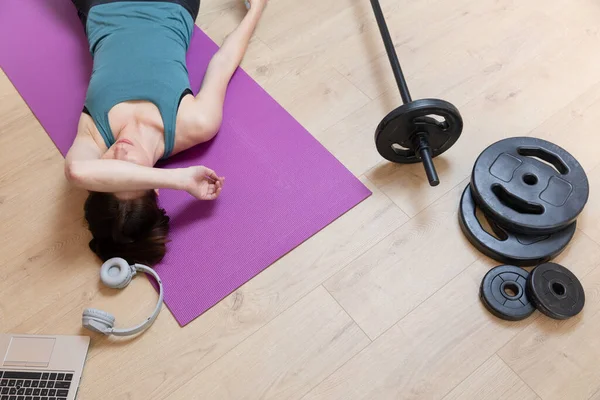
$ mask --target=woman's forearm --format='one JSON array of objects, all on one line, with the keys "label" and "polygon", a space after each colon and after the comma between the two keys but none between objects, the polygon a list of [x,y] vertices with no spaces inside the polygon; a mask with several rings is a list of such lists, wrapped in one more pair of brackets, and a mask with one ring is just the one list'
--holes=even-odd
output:
[{"label": "woman's forearm", "polygon": [[240,64],[247,50],[248,45],[262,13],[262,7],[255,6],[250,9],[238,27],[230,34],[227,37],[217,53],[214,57],[215,63],[219,64],[219,68],[226,68],[231,75]]},{"label": "woman's forearm", "polygon": [[124,161],[111,159],[99,159],[97,160],[73,161],[66,164],[65,173],[68,180],[75,185],[90,191],[103,192],[117,192],[159,189],[164,188],[185,190],[186,186],[184,175],[177,169],[164,169],[147,167]]}]

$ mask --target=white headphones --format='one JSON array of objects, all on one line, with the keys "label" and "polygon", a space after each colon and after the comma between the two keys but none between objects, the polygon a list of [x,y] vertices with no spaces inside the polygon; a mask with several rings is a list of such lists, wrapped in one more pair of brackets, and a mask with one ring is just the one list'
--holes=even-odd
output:
[{"label": "white headphones", "polygon": [[132,328],[126,329],[120,329],[114,328],[115,318],[112,314],[101,310],[90,308],[84,310],[82,318],[83,327],[92,331],[107,335],[126,336],[137,334],[149,328],[158,316],[163,302],[163,285],[157,273],[147,266],[137,264],[129,265],[123,258],[113,258],[108,260],[101,266],[100,277],[104,285],[110,288],[116,288],[121,289],[126,287],[131,281],[133,277],[138,271],[153,275],[159,286],[159,299],[153,314],[142,323]]}]

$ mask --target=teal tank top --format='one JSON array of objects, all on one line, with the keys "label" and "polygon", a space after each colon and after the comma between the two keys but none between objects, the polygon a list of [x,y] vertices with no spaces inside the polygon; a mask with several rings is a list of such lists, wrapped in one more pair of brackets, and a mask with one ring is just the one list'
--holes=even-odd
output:
[{"label": "teal tank top", "polygon": [[190,93],[186,56],[195,23],[189,12],[180,4],[164,2],[119,1],[93,6],[87,16],[86,29],[90,50],[93,57],[93,68],[85,100],[85,109],[93,119],[108,148],[116,141],[109,125],[108,112],[117,104],[125,101],[142,100],[154,103],[160,111],[164,123],[165,148],[163,159],[172,153],[175,141],[175,133],[177,113],[180,101],[186,93]]}]

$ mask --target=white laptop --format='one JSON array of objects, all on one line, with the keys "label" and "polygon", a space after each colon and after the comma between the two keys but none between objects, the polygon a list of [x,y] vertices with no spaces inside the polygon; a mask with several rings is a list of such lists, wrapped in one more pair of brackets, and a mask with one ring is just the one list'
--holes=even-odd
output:
[{"label": "white laptop", "polygon": [[0,334],[0,396],[0,400],[75,400],[79,386],[90,343],[90,338],[86,336],[73,336]]}]

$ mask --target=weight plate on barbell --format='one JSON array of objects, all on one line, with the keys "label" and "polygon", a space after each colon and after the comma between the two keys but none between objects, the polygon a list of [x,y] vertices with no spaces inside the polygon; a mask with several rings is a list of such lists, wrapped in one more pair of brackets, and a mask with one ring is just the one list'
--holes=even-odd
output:
[{"label": "weight plate on barbell", "polygon": [[534,268],[527,280],[527,293],[532,302],[539,311],[548,316],[555,319],[567,319],[576,315],[583,309],[585,302],[585,292],[580,282],[574,274],[563,266],[555,263],[545,263]]},{"label": "weight plate on barbell", "polygon": [[493,268],[487,272],[482,281],[480,288],[480,298],[485,307],[494,315],[505,320],[516,321],[524,319],[531,315],[536,310],[529,300],[526,290],[526,281],[528,276],[528,272],[521,268],[510,265],[503,265]]},{"label": "weight plate on barbell", "polygon": [[489,215],[493,220],[510,231],[529,235],[550,234],[565,228],[575,220],[586,204],[589,194],[589,184],[584,170],[577,160],[569,153],[557,145],[541,139],[529,137],[514,137],[499,141],[491,145],[482,152],[475,162],[471,179],[471,187],[475,200],[485,214]]},{"label": "weight plate on barbell", "polygon": [[552,234],[533,236],[513,233],[497,225],[491,218],[487,217],[487,221],[497,237],[485,231],[476,215],[477,206],[473,198],[469,185],[467,185],[460,200],[459,215],[459,223],[462,231],[471,244],[482,253],[491,258],[503,263],[521,266],[530,266],[549,261],[561,253],[566,247],[575,234],[576,228],[576,222],[557,232]]},{"label": "weight plate on barbell", "polygon": [[457,108],[450,103],[440,99],[420,99],[403,105],[390,112],[381,122],[375,131],[375,139],[376,147],[381,156],[390,161],[398,163],[416,163],[421,161],[420,157],[415,152],[415,146],[413,142],[417,133],[424,133],[428,140],[433,157],[441,154],[450,148],[458,139],[462,133],[463,123],[462,118]]}]

